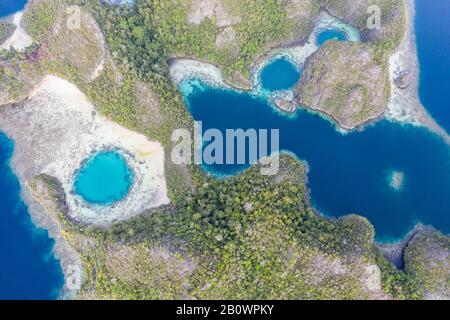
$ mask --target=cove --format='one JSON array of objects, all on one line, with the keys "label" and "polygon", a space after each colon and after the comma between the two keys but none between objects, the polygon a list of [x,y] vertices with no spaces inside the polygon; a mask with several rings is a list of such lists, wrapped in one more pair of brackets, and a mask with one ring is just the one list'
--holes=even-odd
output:
[{"label": "cove", "polygon": [[321,46],[326,42],[334,39],[340,41],[347,41],[347,35],[342,31],[335,29],[326,29],[321,31],[317,34],[316,43],[319,46]]},{"label": "cove", "polygon": [[[418,222],[432,225],[444,232],[450,232],[450,151],[448,145],[437,136],[425,128],[405,126],[383,120],[359,132],[353,132],[344,135],[336,131],[334,125],[317,115],[301,109],[297,110],[294,117],[288,117],[276,111],[274,106],[270,105],[266,97],[251,93],[213,87],[198,79],[186,79],[179,86],[194,120],[202,121],[204,130],[215,127],[224,133],[226,129],[240,128],[245,129],[279,129],[281,149],[291,152],[300,159],[307,161],[310,170],[308,175],[313,205],[325,215],[336,217],[352,213],[360,214],[368,218],[375,226],[378,241],[390,241],[402,237]],[[204,165],[204,170],[217,177],[235,175],[249,166],[221,165]],[[401,177],[401,187],[395,188],[397,177]]]},{"label": "cove", "polygon": [[118,151],[105,151],[96,154],[90,158],[82,165],[75,178],[75,191],[88,203],[103,205],[110,205],[125,198],[129,191],[132,184],[132,177],[133,175],[124,158]]},{"label": "cove", "polygon": [[52,252],[54,244],[53,240],[49,238],[47,232],[34,226],[26,206],[21,199],[19,181],[10,168],[9,162],[13,151],[13,142],[7,138],[4,134],[0,133],[0,229],[0,299],[55,299],[59,297],[59,292],[63,285],[64,280],[59,261],[55,259]]},{"label": "cove", "polygon": [[450,1],[440,0],[431,1],[425,0],[415,0],[416,13],[415,22],[418,56],[420,67],[420,86],[419,91],[421,102],[439,124],[450,133],[450,79],[449,75],[450,65]]}]

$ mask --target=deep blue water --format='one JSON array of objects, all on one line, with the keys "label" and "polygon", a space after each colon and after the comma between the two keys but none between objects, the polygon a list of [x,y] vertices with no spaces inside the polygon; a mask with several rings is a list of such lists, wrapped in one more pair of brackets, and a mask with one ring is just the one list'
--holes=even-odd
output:
[{"label": "deep blue water", "polygon": [[63,276],[59,262],[54,257],[52,253],[54,242],[48,238],[47,232],[34,226],[26,207],[20,196],[20,186],[17,178],[13,173],[9,165],[9,161],[13,150],[13,142],[0,132],[0,257],[0,299],[53,299],[58,297],[59,291],[63,284]]},{"label": "deep blue water", "polygon": [[[20,185],[9,164],[13,149],[13,142],[0,132],[0,264],[0,299],[54,299],[58,297],[64,281],[63,274],[59,262],[54,257],[52,251],[55,242],[48,237],[47,231],[35,227],[28,212],[27,208],[20,196]],[[0,0],[0,18],[10,15],[22,9],[27,1],[24,0]]]},{"label": "deep blue water", "polygon": [[23,9],[27,1],[25,0],[1,0],[0,3],[0,18],[6,16],[10,15],[14,13]]},{"label": "deep blue water", "polygon": [[342,31],[335,29],[328,29],[321,31],[317,36],[316,41],[318,46],[322,45],[326,42],[334,39],[340,41],[346,41],[347,39],[347,35]]},{"label": "deep blue water", "polygon": [[[291,151],[299,158],[307,161],[310,167],[309,182],[313,203],[317,209],[329,216],[339,216],[352,213],[364,215],[375,225],[378,240],[390,240],[399,238],[409,231],[416,222],[431,224],[445,232],[450,232],[450,149],[440,138],[423,128],[404,126],[384,121],[367,128],[363,131],[344,135],[336,131],[331,123],[318,116],[302,110],[297,111],[296,117],[289,118],[275,111],[273,107],[267,104],[264,98],[257,98],[247,93],[211,88],[204,84],[186,99],[194,119],[202,121],[204,131],[210,128],[216,128],[221,130],[238,128],[247,129],[280,129],[280,149]],[[212,165],[204,167],[211,173],[230,175],[242,169],[246,166]],[[391,187],[389,179],[393,172],[401,172],[404,177],[404,184],[400,190],[396,190]]]},{"label": "deep blue water", "polygon": [[421,101],[434,118],[445,128],[447,132],[450,132],[450,28],[450,1],[446,0],[416,0],[416,18],[415,23],[417,39],[418,55],[420,66],[420,90],[419,90]]},{"label": "deep blue water", "polygon": [[280,58],[275,60],[265,67],[261,73],[261,81],[263,88],[270,91],[283,90],[289,89],[293,87],[299,80],[301,75],[294,65],[284,58]]},{"label": "deep blue water", "polygon": [[77,174],[75,184],[75,191],[82,196],[84,200],[90,203],[105,205],[109,205],[117,201],[121,200],[127,195],[132,183],[132,174],[123,156],[116,151],[108,151],[96,154],[85,162]]}]

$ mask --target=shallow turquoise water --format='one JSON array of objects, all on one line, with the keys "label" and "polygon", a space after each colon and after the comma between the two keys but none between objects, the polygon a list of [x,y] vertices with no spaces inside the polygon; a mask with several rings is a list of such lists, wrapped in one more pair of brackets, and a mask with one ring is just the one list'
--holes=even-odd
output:
[{"label": "shallow turquoise water", "polygon": [[285,58],[281,58],[273,61],[266,66],[261,73],[261,81],[263,88],[269,91],[284,90],[292,88],[298,81],[300,79],[301,75],[294,65]]},{"label": "shallow turquoise water", "polygon": [[109,151],[96,154],[85,162],[77,174],[75,181],[75,190],[86,202],[103,205],[109,205],[121,200],[127,195],[132,184],[132,173],[123,156],[118,151]]},{"label": "shallow turquoise water", "polygon": [[[345,135],[337,132],[331,123],[318,116],[302,110],[298,110],[295,117],[285,117],[269,105],[264,97],[257,97],[247,93],[209,87],[201,81],[186,80],[189,84],[197,83],[192,93],[185,98],[194,119],[203,121],[203,129],[216,128],[225,133],[225,129],[280,129],[280,149],[292,152],[299,158],[307,161],[310,167],[309,182],[313,202],[316,208],[327,215],[336,217],[352,213],[360,214],[367,217],[375,226],[378,240],[383,241],[395,239],[403,236],[418,222],[432,225],[445,232],[450,232],[450,148],[441,139],[424,128],[404,126],[386,121],[382,121],[360,132],[355,132]],[[216,176],[233,175],[248,167],[248,165],[218,165],[204,166],[205,170]],[[400,188],[394,188],[392,179],[394,172],[400,173],[402,184]]]},{"label": "shallow turquoise water", "polygon": [[316,41],[318,46],[322,45],[326,42],[331,40],[346,41],[347,39],[347,35],[342,31],[335,29],[328,29],[321,31],[317,36]]}]

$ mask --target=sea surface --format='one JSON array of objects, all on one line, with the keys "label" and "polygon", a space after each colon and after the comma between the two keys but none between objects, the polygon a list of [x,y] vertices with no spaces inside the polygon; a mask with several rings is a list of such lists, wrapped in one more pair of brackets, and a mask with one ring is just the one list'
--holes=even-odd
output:
[{"label": "sea surface", "polygon": [[418,55],[420,66],[420,88],[419,92],[422,103],[439,124],[450,134],[450,25],[450,0],[416,0],[416,13],[415,24],[416,30]]},{"label": "sea surface", "polygon": [[[292,152],[300,159],[307,161],[309,165],[309,185],[313,202],[316,208],[328,216],[339,216],[355,213],[365,216],[375,225],[378,240],[385,241],[401,238],[418,222],[432,225],[445,232],[450,232],[450,148],[440,138],[426,129],[383,121],[367,128],[361,132],[355,132],[344,135],[337,131],[332,123],[319,116],[303,110],[298,110],[295,117],[287,117],[279,113],[262,97],[255,97],[248,93],[212,88],[201,82],[196,82],[193,92],[185,99],[195,120],[202,121],[204,131],[210,128],[217,128],[225,134],[225,129],[280,129],[280,149]],[[207,171],[215,176],[233,175],[249,166],[239,165],[204,165]],[[398,188],[391,187],[396,183],[390,180],[398,172],[402,182]]]},{"label": "sea surface", "polygon": [[87,160],[77,174],[75,181],[75,190],[86,202],[103,205],[110,205],[122,199],[127,195],[132,183],[132,173],[123,156],[118,151],[105,151],[97,154]]}]

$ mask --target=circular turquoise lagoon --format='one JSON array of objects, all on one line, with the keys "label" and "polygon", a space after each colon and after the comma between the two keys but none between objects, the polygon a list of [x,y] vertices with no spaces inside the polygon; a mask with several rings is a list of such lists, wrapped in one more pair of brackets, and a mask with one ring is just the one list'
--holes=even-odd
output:
[{"label": "circular turquoise lagoon", "polygon": [[318,46],[321,46],[326,42],[331,40],[346,41],[348,40],[346,33],[340,30],[334,29],[326,29],[324,30],[323,30],[318,33],[316,41]]},{"label": "circular turquoise lagoon", "polygon": [[264,68],[261,73],[261,82],[263,88],[270,91],[285,90],[292,88],[299,80],[301,75],[297,69],[290,61],[285,58],[280,58],[273,61]]},{"label": "circular turquoise lagoon", "polygon": [[132,185],[133,175],[124,157],[118,151],[106,151],[98,153],[86,161],[81,167],[76,176],[75,183],[75,192],[81,196],[86,202],[95,204],[106,205],[110,205],[125,198],[129,191]]}]

